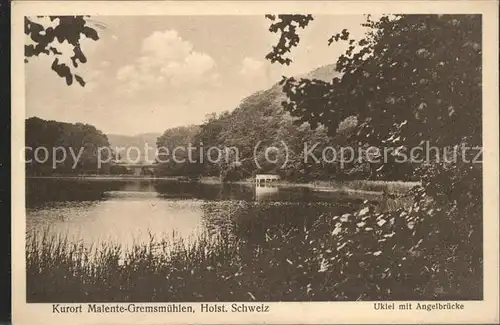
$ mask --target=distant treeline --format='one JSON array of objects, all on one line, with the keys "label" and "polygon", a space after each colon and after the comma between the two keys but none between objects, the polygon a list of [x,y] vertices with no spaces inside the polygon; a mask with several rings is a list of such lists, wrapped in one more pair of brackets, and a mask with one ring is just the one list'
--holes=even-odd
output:
[{"label": "distant treeline", "polygon": [[[345,119],[333,135],[328,134],[328,128],[321,126],[313,130],[308,123],[299,123],[284,110],[281,103],[285,98],[280,86],[276,85],[271,89],[256,93],[244,99],[234,111],[208,115],[204,123],[198,126],[190,126],[168,129],[157,141],[157,148],[168,147],[170,157],[162,157],[160,167],[156,173],[161,176],[181,175],[202,176],[218,176],[225,180],[239,180],[252,177],[257,173],[277,173],[284,179],[292,181],[369,179],[398,180],[410,180],[412,166],[408,163],[396,165],[384,174],[375,173],[380,164],[370,163],[351,156],[346,152],[343,163],[339,155],[342,147],[352,147],[359,153],[358,146],[350,140],[350,136],[355,130],[358,121],[353,117]],[[194,148],[192,156],[197,163],[188,163],[187,151],[178,151],[175,155],[178,162],[166,158],[172,158],[172,149],[178,146],[187,147],[190,143]],[[310,155],[306,160],[303,152],[310,152],[314,146],[313,155],[318,158],[319,162]],[[218,147],[223,154],[216,164],[217,151],[209,148]],[[265,158],[265,148],[275,147],[279,150],[268,150],[268,159]],[[224,153],[224,148],[238,148],[238,158],[233,149]],[[333,159],[332,147],[337,154],[337,161]],[[202,150],[203,162],[199,159],[200,154],[198,150]],[[256,158],[254,160],[254,150],[257,145]],[[186,163],[178,163],[184,159]]]},{"label": "distant treeline", "polygon": [[[26,147],[25,154],[27,175],[34,175],[75,174],[124,173],[126,171],[117,166],[112,166],[108,163],[102,163],[99,169],[98,158],[98,148],[102,148],[109,147],[109,142],[107,136],[102,132],[91,125],[79,123],[67,123],[55,121],[48,121],[35,117],[26,120]],[[109,161],[111,150],[101,150],[101,161]]]},{"label": "distant treeline", "polygon": [[[315,180],[347,180],[360,179],[383,180],[411,180],[413,166],[408,163],[395,165],[381,173],[377,170],[382,164],[371,163],[362,157],[358,157],[361,147],[350,138],[357,129],[358,120],[354,117],[347,117],[334,132],[321,125],[313,130],[308,123],[300,123],[283,109],[282,103],[286,98],[280,85],[276,85],[270,89],[255,93],[244,99],[236,109],[231,112],[215,113],[209,114],[201,125],[182,126],[168,129],[158,138],[156,144],[159,149],[158,166],[155,172],[157,176],[214,176],[229,181],[241,180],[252,177],[258,173],[270,173],[277,174],[287,181],[307,182]],[[26,152],[26,170],[28,175],[83,174],[128,174],[132,172],[123,166],[107,163],[98,164],[99,147],[111,147],[107,135],[91,125],[79,123],[66,123],[55,121],[48,121],[35,117],[26,120],[26,144],[29,149]],[[177,147],[187,148],[190,144],[194,148],[192,153],[195,163],[189,162],[187,150],[177,151],[173,160],[173,149]],[[101,161],[107,162],[109,154],[115,156],[111,149],[101,151]],[[61,159],[62,151],[54,152],[55,147],[66,147],[67,159]],[[341,158],[341,148],[353,148],[356,152],[354,158],[347,150]],[[47,156],[40,148],[36,155],[44,161],[34,159],[35,148],[47,147]],[[266,149],[272,147],[277,149],[268,150],[266,159]],[[224,148],[237,148],[237,153],[233,150]],[[217,160],[218,153],[222,153],[221,157]],[[313,78],[316,71],[311,73]],[[162,147],[170,151],[165,152]]]}]

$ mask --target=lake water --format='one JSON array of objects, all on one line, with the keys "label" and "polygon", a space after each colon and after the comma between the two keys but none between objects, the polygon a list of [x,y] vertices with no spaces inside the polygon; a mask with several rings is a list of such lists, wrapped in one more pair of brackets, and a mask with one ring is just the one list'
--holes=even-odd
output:
[{"label": "lake water", "polygon": [[66,236],[71,240],[79,240],[86,244],[97,244],[104,241],[116,243],[128,247],[135,243],[148,243],[151,235],[157,238],[183,238],[191,241],[202,233],[229,232],[238,236],[245,236],[251,240],[260,241],[267,228],[279,225],[283,227],[294,227],[309,224],[324,213],[343,213],[354,210],[361,201],[348,198],[337,192],[316,191],[306,187],[260,187],[250,184],[215,184],[185,183],[163,180],[130,180],[66,179],[28,179],[26,183],[26,219],[27,233],[36,232],[40,234],[48,231],[52,233]]}]

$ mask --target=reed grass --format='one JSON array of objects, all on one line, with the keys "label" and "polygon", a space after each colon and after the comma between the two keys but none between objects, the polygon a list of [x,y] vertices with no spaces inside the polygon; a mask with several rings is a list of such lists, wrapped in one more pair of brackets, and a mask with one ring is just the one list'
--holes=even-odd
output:
[{"label": "reed grass", "polygon": [[[473,293],[469,288],[482,288],[474,278],[470,287],[456,290],[456,283],[451,280],[444,290],[440,281],[429,287],[431,271],[425,271],[428,258],[409,250],[400,252],[394,250],[395,245],[408,248],[414,245],[402,228],[396,223],[380,233],[358,233],[359,220],[367,216],[347,214],[334,217],[326,214],[309,224],[286,227],[281,223],[277,223],[253,237],[246,238],[242,229],[237,237],[223,233],[204,233],[191,242],[173,237],[155,238],[151,235],[149,243],[138,243],[129,248],[110,243],[103,243],[98,246],[86,246],[80,241],[69,241],[67,237],[46,232],[30,234],[27,238],[27,302],[185,302],[208,301],[290,301],[425,300],[436,299],[436,290],[442,290],[446,294],[443,299],[477,299],[478,289]],[[382,245],[381,237],[388,252],[375,259],[373,252],[377,245]],[[345,225],[342,234],[350,233],[349,237],[331,232],[339,226],[339,219]],[[357,248],[341,249],[340,238]],[[403,210],[399,209],[386,214],[387,220],[392,219]],[[381,214],[374,211],[372,220],[375,225],[380,219]],[[243,228],[255,229],[254,225],[239,225]],[[385,242],[388,233],[392,242]],[[403,260],[404,266],[395,266]],[[394,231],[402,232],[394,236]]]}]

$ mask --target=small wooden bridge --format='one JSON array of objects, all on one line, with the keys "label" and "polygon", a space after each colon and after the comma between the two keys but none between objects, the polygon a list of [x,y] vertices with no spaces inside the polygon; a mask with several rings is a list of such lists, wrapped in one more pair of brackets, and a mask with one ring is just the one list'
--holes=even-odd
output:
[{"label": "small wooden bridge", "polygon": [[117,163],[116,166],[121,166],[127,168],[127,170],[132,170],[132,174],[135,176],[148,175],[153,175],[154,173],[154,169],[158,168],[160,164],[146,163]]}]

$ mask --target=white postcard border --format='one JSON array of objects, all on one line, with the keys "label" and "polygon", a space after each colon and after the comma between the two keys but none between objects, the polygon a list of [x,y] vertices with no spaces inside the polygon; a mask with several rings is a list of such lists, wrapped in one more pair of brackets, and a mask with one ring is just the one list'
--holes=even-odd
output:
[{"label": "white postcard border", "polygon": [[[498,272],[499,258],[499,196],[498,71],[498,1],[373,1],[353,2],[331,1],[277,1],[273,2],[247,1],[179,1],[175,2],[123,1],[13,1],[12,6],[12,300],[13,324],[185,324],[189,323],[220,324],[272,323],[277,324],[330,324],[353,323],[361,324],[380,323],[443,323],[478,323],[499,322]],[[484,201],[484,301],[463,301],[464,310],[446,311],[374,311],[372,302],[305,302],[267,303],[270,307],[270,313],[211,313],[125,314],[52,314],[52,304],[26,304],[25,226],[25,169],[19,155],[24,147],[25,93],[23,16],[28,15],[59,15],[78,14],[101,15],[241,15],[274,13],[274,12],[323,14],[400,13],[418,13],[422,14],[441,13],[474,13],[483,15],[483,87]]]}]

